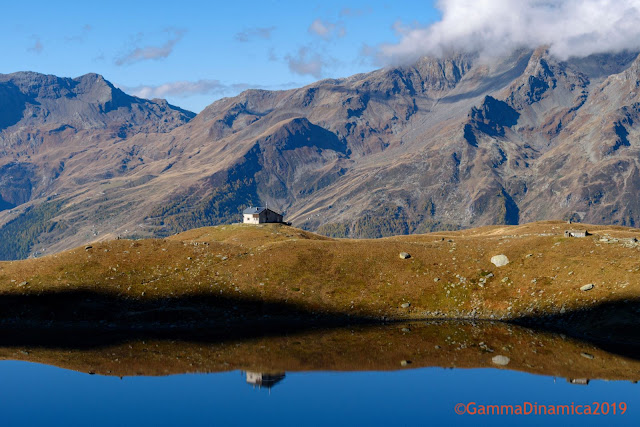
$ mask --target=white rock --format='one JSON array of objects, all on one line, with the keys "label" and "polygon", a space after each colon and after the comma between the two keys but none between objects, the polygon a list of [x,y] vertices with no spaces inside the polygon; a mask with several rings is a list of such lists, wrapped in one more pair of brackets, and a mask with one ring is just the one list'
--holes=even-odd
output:
[{"label": "white rock", "polygon": [[594,288],[594,284],[586,284],[579,289],[582,291],[588,291],[593,289]]},{"label": "white rock", "polygon": [[505,255],[501,254],[502,255],[496,255],[491,258],[491,262],[498,267],[501,267],[506,265],[509,263],[509,259]]},{"label": "white rock", "polygon": [[510,358],[506,356],[501,355],[497,355],[492,358],[492,362],[497,365],[504,366],[505,366],[510,362]]}]

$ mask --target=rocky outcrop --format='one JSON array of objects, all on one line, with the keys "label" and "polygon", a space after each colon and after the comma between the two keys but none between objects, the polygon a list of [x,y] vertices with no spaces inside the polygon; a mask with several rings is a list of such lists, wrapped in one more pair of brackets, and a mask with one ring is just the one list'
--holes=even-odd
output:
[{"label": "rocky outcrop", "polygon": [[29,164],[21,163],[10,163],[0,167],[0,210],[10,209],[14,207],[22,204],[30,200],[34,184],[31,180],[35,181],[34,170],[34,166]]}]

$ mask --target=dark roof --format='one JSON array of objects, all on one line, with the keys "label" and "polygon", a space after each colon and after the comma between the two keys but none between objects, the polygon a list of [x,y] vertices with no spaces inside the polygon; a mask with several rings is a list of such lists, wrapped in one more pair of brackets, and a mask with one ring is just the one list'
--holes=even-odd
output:
[{"label": "dark roof", "polygon": [[246,208],[243,212],[243,214],[258,214],[262,212],[267,209],[264,207],[248,207],[250,208]]}]

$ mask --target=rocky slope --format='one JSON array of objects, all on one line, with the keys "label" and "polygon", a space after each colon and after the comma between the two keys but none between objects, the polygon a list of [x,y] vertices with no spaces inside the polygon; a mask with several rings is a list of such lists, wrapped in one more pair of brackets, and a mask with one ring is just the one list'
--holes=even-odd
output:
[{"label": "rocky slope", "polygon": [[[151,101],[129,96],[98,75],[90,74],[71,79],[29,72],[22,72],[0,76],[0,222],[3,226],[3,243],[0,247],[0,259],[24,256],[29,254],[44,231],[53,232],[52,242],[65,238],[61,233],[65,227],[56,226],[57,222],[48,221],[60,213],[59,204],[50,200],[58,198],[77,201],[74,194],[83,194],[93,185],[106,182],[113,177],[125,176],[144,161],[142,152],[154,154],[154,146],[132,146],[126,143],[132,136],[167,133],[189,121],[195,114],[170,105],[164,100]],[[102,221],[89,213],[84,219],[91,221],[93,227]],[[85,240],[91,236],[84,233],[75,240]],[[6,223],[16,219],[13,225],[7,228]],[[72,230],[67,233],[72,236],[80,230]]]},{"label": "rocky slope", "polygon": [[0,78],[0,225],[0,237],[13,243],[0,257],[7,259],[51,252],[88,242],[118,236],[163,236],[200,226],[238,221],[242,207],[266,203],[282,212],[297,226],[332,236],[369,237],[558,218],[635,226],[640,220],[640,204],[634,196],[640,187],[638,128],[640,63],[636,53],[606,54],[560,62],[542,48],[490,61],[472,56],[455,56],[444,59],[425,58],[410,66],[381,70],[337,80],[323,80],[303,88],[284,91],[249,90],[235,97],[218,100],[191,120],[192,115],[160,101],[148,101],[127,96],[95,74],[71,80],[22,72]]}]

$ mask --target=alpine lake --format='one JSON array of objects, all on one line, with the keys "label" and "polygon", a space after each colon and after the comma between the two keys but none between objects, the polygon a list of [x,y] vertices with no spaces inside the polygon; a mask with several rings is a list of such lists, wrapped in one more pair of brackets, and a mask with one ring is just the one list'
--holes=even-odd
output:
[{"label": "alpine lake", "polygon": [[217,426],[222,425],[324,426],[343,425],[636,425],[640,420],[640,359],[635,348],[612,347],[500,322],[440,321],[415,322],[285,331],[248,331],[230,336],[172,330],[127,332],[104,330],[5,330],[0,332],[0,421],[7,426],[54,425],[110,426],[141,425],[166,426],[189,425]]}]

